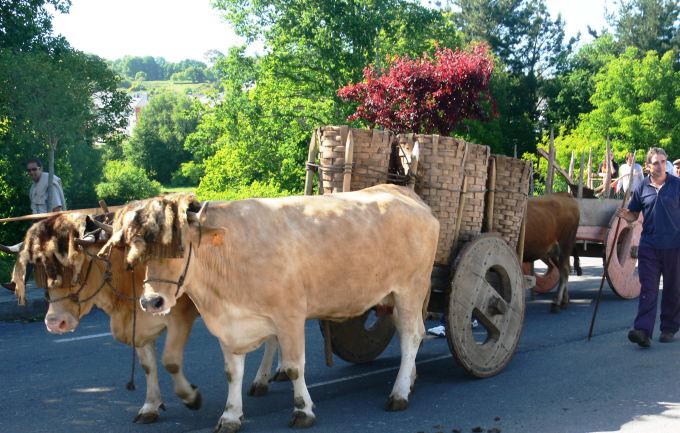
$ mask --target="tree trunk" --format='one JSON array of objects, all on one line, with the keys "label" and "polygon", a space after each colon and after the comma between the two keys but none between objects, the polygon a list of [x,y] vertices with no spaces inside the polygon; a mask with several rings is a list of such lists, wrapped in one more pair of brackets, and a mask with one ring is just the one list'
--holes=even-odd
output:
[{"label": "tree trunk", "polygon": [[52,139],[49,144],[48,157],[48,176],[47,199],[47,212],[51,212],[55,205],[52,202],[52,194],[54,174],[54,164],[55,152],[57,141]]}]

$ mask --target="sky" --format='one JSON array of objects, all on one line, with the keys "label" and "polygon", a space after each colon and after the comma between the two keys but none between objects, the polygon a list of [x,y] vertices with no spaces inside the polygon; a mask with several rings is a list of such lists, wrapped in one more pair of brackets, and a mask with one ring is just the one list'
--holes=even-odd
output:
[{"label": "sky", "polygon": [[[213,49],[226,53],[230,47],[242,44],[243,40],[236,36],[231,28],[210,5],[210,0],[72,0],[71,13],[64,15],[56,14],[53,21],[54,32],[62,35],[77,49],[111,60],[119,59],[125,55],[163,57],[168,61],[175,62],[185,59],[204,60],[205,51]],[[604,14],[605,2],[611,9],[613,0],[545,0],[554,19],[561,12],[564,21],[567,37],[573,36],[580,31],[584,41],[592,39],[587,35],[587,24],[599,30],[605,25]]]}]

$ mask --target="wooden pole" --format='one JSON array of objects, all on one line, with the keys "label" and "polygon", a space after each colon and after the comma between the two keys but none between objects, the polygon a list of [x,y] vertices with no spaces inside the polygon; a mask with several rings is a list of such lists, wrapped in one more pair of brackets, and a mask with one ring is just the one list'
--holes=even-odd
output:
[{"label": "wooden pole", "polygon": [[572,150],[571,155],[570,162],[568,170],[568,175],[572,180],[574,176],[574,171],[575,157],[574,150]]},{"label": "wooden pole", "polygon": [[547,170],[546,179],[545,194],[549,194],[553,192],[554,168],[555,156],[554,137],[554,133],[551,127],[549,146],[549,153],[548,166]]},{"label": "wooden pole", "polygon": [[489,184],[487,198],[485,202],[485,214],[486,216],[485,221],[486,223],[485,232],[489,232],[493,231],[494,202],[495,198],[496,178],[496,159],[492,156],[491,161],[489,176]]},{"label": "wooden pole", "polygon": [[592,169],[592,148],[593,147],[589,148],[588,160],[587,169],[587,187],[591,189],[593,188]]},{"label": "wooden pole", "polygon": [[580,163],[580,169],[579,173],[578,190],[577,197],[581,199],[583,195],[583,191],[584,169],[584,160],[585,154],[583,153],[581,154]]},{"label": "wooden pole", "polygon": [[[313,131],[310,141],[308,149],[308,154],[306,171],[305,184],[304,195],[313,195],[313,183],[314,171],[311,165],[315,163],[317,154],[317,135],[321,130],[317,129]],[[318,174],[321,178],[321,174],[320,170]]]},{"label": "wooden pole", "polygon": [[605,198],[609,198],[611,194],[611,160],[610,156],[611,152],[611,145],[609,137],[607,137],[606,146],[606,151],[605,158],[604,167],[606,171],[603,182],[604,182],[603,197]]},{"label": "wooden pole", "polygon": [[411,153],[411,162],[409,166],[409,170],[408,173],[409,177],[408,182],[408,186],[411,190],[415,189],[416,178],[418,169],[419,157],[419,142],[416,140],[413,146],[413,149]]},{"label": "wooden pole", "polygon": [[350,129],[347,136],[345,151],[345,160],[343,182],[343,192],[349,192],[351,189],[352,165],[353,161],[353,135]]},{"label": "wooden pole", "polygon": [[[11,217],[0,219],[0,223],[5,223],[12,222],[40,220],[48,218],[59,214],[80,213],[95,215],[101,214],[102,210],[98,207],[94,208],[74,209],[64,211],[43,213],[39,214],[32,214],[15,217]],[[125,205],[119,205],[108,207],[109,211],[115,211],[123,207]]]}]

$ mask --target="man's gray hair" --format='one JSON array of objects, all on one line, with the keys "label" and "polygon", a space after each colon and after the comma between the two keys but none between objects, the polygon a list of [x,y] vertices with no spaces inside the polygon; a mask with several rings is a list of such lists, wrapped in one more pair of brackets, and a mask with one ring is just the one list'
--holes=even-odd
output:
[{"label": "man's gray hair", "polygon": [[651,158],[655,155],[661,155],[665,157],[667,160],[667,154],[663,148],[657,147],[651,147],[648,151],[646,157],[646,163],[651,163]]}]

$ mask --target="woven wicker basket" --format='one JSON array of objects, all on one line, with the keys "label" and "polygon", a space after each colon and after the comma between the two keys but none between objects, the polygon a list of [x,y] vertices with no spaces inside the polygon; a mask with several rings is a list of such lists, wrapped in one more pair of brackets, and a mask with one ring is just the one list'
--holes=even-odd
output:
[{"label": "woven wicker basket", "polygon": [[[460,247],[467,241],[481,233],[484,213],[484,199],[487,177],[487,167],[490,151],[488,146],[477,145],[450,137],[434,135],[408,134],[399,134],[398,143],[405,157],[404,162],[410,161],[415,141],[419,143],[420,153],[415,190],[431,208],[440,223],[440,233],[435,264],[447,265]],[[464,208],[459,210],[459,202],[464,195]]]},{"label": "woven wicker basket", "polygon": [[350,138],[353,143],[350,191],[358,190],[387,182],[389,169],[390,155],[395,135],[391,131],[358,129],[350,128],[346,126],[327,126],[319,128],[315,134],[319,141],[319,174],[324,194],[342,192],[346,158],[346,144]]},{"label": "woven wicker basket", "polygon": [[494,191],[492,231],[500,233],[503,238],[512,248],[516,249],[520,231],[526,207],[529,187],[530,166],[528,161],[513,158],[494,154],[489,162],[489,168],[494,161],[496,168],[496,174],[495,187],[490,184],[493,179],[489,178],[488,191]]}]

